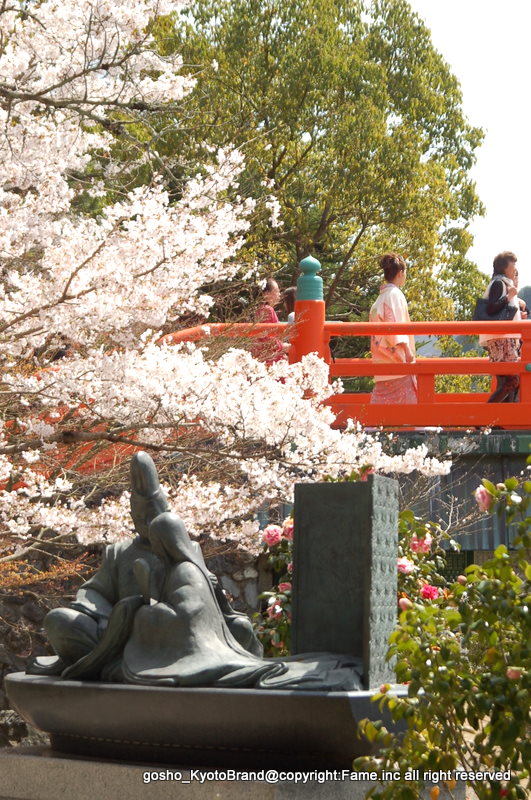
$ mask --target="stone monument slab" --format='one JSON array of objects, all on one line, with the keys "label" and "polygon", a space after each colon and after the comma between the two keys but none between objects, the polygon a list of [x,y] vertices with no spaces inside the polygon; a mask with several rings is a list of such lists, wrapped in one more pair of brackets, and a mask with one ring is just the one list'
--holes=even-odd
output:
[{"label": "stone monument slab", "polygon": [[396,624],[397,608],[398,485],[395,480],[370,474],[367,482],[359,482],[300,484],[295,487],[293,594],[293,653],[327,651],[363,657],[364,686],[370,688],[395,680],[392,669],[385,659],[389,637]]}]

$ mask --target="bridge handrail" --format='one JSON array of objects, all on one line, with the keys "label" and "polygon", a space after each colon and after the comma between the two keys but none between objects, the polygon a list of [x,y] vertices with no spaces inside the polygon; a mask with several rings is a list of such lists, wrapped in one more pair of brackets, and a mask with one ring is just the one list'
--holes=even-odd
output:
[{"label": "bridge handrail", "polygon": [[[328,402],[336,413],[338,426],[353,417],[364,424],[400,427],[415,425],[441,425],[452,426],[497,424],[507,428],[526,428],[531,418],[531,324],[527,321],[430,321],[399,323],[375,322],[348,322],[325,320],[324,302],[304,301],[296,303],[296,320],[294,326],[287,323],[207,323],[163,336],[160,341],[177,344],[186,341],[199,341],[211,336],[224,336],[232,338],[271,336],[285,338],[288,332],[291,343],[290,361],[299,361],[305,353],[317,352],[330,363],[329,340],[335,336],[343,337],[404,334],[438,336],[446,335],[509,334],[519,335],[522,341],[521,362],[492,362],[486,357],[418,357],[414,363],[379,362],[368,358],[336,358],[329,366],[331,378],[410,374],[418,376],[418,403],[414,406],[374,406],[370,404],[370,395],[345,393],[333,396]],[[435,376],[452,374],[491,375],[520,374],[520,403],[488,405],[486,393],[462,393],[448,394],[436,392]]]},{"label": "bridge handrail", "polygon": [[503,334],[511,333],[524,335],[529,334],[527,338],[531,338],[531,321],[526,320],[494,321],[444,321],[426,321],[402,323],[390,322],[350,322],[328,321],[324,322],[324,331],[331,336],[368,336],[380,333],[398,334],[463,335],[488,334],[492,333]]},{"label": "bridge handrail", "polygon": [[485,375],[508,374],[507,363],[511,364],[510,370],[511,374],[529,373],[531,369],[525,362],[493,362],[485,357],[465,357],[461,358],[447,357],[421,357],[410,363],[385,362],[377,361],[367,358],[337,358],[330,366],[330,373],[332,377],[345,376],[402,375],[406,374],[421,375],[449,375],[454,374]]},{"label": "bridge handrail", "polygon": [[[329,336],[369,336],[377,334],[386,334],[471,335],[497,333],[502,334],[512,333],[521,334],[523,338],[531,338],[531,321],[495,321],[491,322],[481,321],[418,321],[406,323],[374,322],[346,322],[329,320],[324,323],[325,334]],[[232,338],[261,336],[264,332],[283,334],[289,326],[286,322],[273,323],[207,323],[166,334],[158,341],[192,341],[214,335],[224,335]],[[295,325],[300,324],[297,320]]]},{"label": "bridge handrail", "polygon": [[158,339],[159,343],[173,343],[175,344],[187,341],[196,341],[213,336],[226,336],[231,338],[258,337],[266,333],[282,335],[288,326],[288,322],[280,323],[207,323],[190,328],[182,329],[165,335]]},{"label": "bridge handrail", "polygon": [[[526,361],[531,361],[531,324],[526,320],[512,321],[452,321],[444,320],[401,323],[381,322],[353,322],[325,321],[323,325],[323,345],[327,345],[330,338],[337,336],[344,337],[405,334],[416,335],[446,335],[501,334],[511,333],[520,335]],[[506,362],[490,362],[487,357],[444,357],[419,355],[414,363],[377,362],[367,358],[337,358],[330,368],[331,377],[405,374],[429,375],[446,374],[507,374]],[[274,323],[214,323],[201,325],[164,335],[158,342],[178,343],[188,341],[196,341],[213,336],[226,336],[230,338],[255,338],[266,334],[283,336],[290,327],[294,334],[304,320],[296,321],[293,327],[284,322]],[[512,362],[511,373],[531,372],[531,363]]]}]

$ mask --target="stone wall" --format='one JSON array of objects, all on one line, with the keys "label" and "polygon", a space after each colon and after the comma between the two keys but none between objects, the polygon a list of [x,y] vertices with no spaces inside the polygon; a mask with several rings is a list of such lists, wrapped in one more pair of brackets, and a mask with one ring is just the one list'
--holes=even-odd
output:
[{"label": "stone wall", "polygon": [[16,592],[0,592],[0,748],[22,743],[27,744],[38,744],[47,742],[47,737],[29,726],[16,713],[9,709],[7,698],[4,689],[4,678],[7,673],[24,670],[27,658],[31,656],[43,655],[48,652],[42,629],[42,621],[48,609],[47,603],[33,592]]},{"label": "stone wall", "polygon": [[258,595],[262,592],[270,589],[272,585],[272,574],[266,563],[267,559],[263,555],[256,558],[247,553],[237,551],[220,556],[215,556],[206,559],[208,569],[218,576],[225,591],[235,609],[246,613],[251,616],[259,607]]}]

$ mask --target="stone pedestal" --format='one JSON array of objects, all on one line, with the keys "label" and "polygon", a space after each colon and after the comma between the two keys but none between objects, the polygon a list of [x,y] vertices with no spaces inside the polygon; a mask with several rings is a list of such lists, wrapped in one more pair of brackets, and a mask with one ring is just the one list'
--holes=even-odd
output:
[{"label": "stone pedestal", "polygon": [[295,487],[294,532],[293,613],[292,649],[294,653],[325,651],[348,654],[363,658],[364,682],[369,689],[394,680],[393,671],[385,659],[389,637],[396,624],[397,592],[398,487],[396,480],[370,475],[367,482],[299,484]]},{"label": "stone pedestal", "polygon": [[[389,714],[371,702],[371,691],[336,692],[164,687],[67,680],[14,673],[6,677],[6,686],[12,706],[35,727],[48,733],[54,750],[77,755],[149,763],[176,764],[209,768],[307,770],[350,769],[353,759],[373,752],[373,745],[363,738],[358,738],[358,723],[362,718],[383,719],[387,728],[392,724]],[[397,685],[392,693],[405,695],[405,687]]]}]

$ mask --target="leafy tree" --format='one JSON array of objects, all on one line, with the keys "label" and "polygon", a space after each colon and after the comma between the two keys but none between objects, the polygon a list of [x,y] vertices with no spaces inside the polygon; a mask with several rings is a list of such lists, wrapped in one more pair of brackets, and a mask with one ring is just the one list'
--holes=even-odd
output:
[{"label": "leafy tree", "polygon": [[[462,111],[459,83],[431,42],[429,31],[404,0],[380,0],[369,5],[353,0],[198,0],[183,12],[187,24],[175,30],[173,44],[187,64],[196,65],[196,85],[186,104],[186,121],[166,139],[164,146],[193,162],[204,157],[205,149],[234,143],[245,153],[246,163],[239,190],[266,203],[271,194],[279,202],[281,227],[273,227],[264,215],[256,217],[247,235],[243,253],[267,272],[282,270],[293,280],[298,260],[312,251],[322,262],[331,314],[363,312],[375,297],[379,280],[376,255],[391,248],[407,255],[412,266],[409,289],[414,318],[448,316],[461,311],[462,286],[477,281],[477,269],[463,257],[470,239],[465,226],[482,209],[468,174],[483,134],[467,122]],[[432,275],[436,264],[449,269]],[[457,269],[454,257],[463,256]],[[166,47],[171,36],[164,30]]]}]

